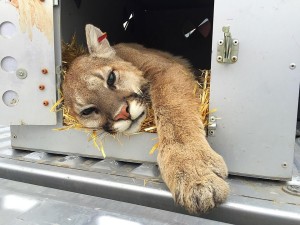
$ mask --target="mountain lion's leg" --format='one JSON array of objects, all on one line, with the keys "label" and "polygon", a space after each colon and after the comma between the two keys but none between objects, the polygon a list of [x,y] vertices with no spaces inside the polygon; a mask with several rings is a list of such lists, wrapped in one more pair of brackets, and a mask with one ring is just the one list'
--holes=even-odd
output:
[{"label": "mountain lion's leg", "polygon": [[160,168],[163,179],[169,188],[175,200],[179,205],[183,206],[190,212],[194,213],[205,212],[225,201],[229,191],[228,185],[224,180],[227,176],[227,168],[222,157],[212,150],[207,141],[205,135],[200,117],[199,109],[199,105],[193,92],[195,82],[190,74],[180,65],[173,64],[162,73],[156,76],[150,77],[151,87],[150,92],[156,119],[159,141],[158,163]]}]

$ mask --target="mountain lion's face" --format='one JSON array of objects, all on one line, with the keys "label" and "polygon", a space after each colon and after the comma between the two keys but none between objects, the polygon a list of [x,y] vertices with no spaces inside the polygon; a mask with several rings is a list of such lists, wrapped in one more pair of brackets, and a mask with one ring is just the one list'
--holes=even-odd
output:
[{"label": "mountain lion's face", "polygon": [[73,62],[66,75],[63,85],[64,97],[65,105],[70,109],[70,113],[73,114],[84,127],[97,129],[102,128],[106,131],[112,134],[122,132],[130,134],[139,131],[141,124],[146,116],[146,104],[143,98],[143,87],[147,84],[140,71],[128,63],[118,59],[106,59],[90,56],[82,56],[78,58]]}]

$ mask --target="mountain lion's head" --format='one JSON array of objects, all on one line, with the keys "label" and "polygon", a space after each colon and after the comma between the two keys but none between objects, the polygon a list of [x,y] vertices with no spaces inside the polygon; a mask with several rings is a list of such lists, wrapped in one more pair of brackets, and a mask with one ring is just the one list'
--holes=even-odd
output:
[{"label": "mountain lion's head", "polygon": [[91,25],[86,25],[86,37],[89,54],[81,56],[74,60],[67,72],[63,83],[64,101],[65,106],[70,109],[70,114],[76,117],[79,122],[85,127],[95,129],[102,129],[112,134],[122,132],[129,134],[139,131],[141,124],[146,116],[146,104],[143,98],[143,89],[147,82],[143,77],[143,73],[130,63],[123,60],[117,56],[114,50],[105,38],[99,43],[98,38],[104,35],[101,30]]}]

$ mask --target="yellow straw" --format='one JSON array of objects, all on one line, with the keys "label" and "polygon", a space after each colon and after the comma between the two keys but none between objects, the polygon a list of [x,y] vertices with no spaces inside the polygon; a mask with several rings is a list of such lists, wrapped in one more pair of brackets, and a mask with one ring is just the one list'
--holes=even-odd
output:
[{"label": "yellow straw", "polygon": [[149,153],[149,155],[152,155],[158,147],[158,143],[156,143],[151,149]]}]

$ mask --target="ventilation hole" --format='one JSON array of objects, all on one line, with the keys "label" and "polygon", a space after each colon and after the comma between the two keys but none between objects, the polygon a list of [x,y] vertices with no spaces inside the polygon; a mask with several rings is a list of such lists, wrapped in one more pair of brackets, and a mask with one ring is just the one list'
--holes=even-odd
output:
[{"label": "ventilation hole", "polygon": [[12,38],[17,32],[16,26],[13,23],[6,21],[0,24],[0,35],[4,37],[5,38]]},{"label": "ventilation hole", "polygon": [[17,63],[16,59],[10,56],[8,56],[4,58],[1,61],[1,67],[4,71],[8,72],[13,73],[17,70]]},{"label": "ventilation hole", "polygon": [[10,90],[7,91],[3,94],[2,99],[5,105],[9,106],[10,107],[16,106],[17,105],[19,101],[19,97],[17,93],[17,92]]}]

